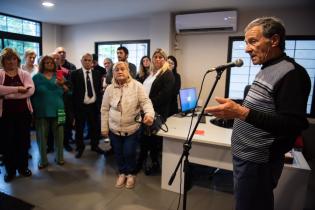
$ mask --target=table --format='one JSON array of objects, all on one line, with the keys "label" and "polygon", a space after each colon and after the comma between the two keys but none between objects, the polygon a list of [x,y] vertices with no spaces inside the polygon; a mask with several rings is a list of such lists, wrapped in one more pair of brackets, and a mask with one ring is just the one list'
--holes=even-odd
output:
[{"label": "table", "polygon": [[[205,131],[203,135],[195,135],[193,139],[192,147],[190,151],[189,162],[212,167],[228,170],[232,171],[231,139],[232,129],[230,129],[219,127],[210,123],[210,117],[207,117],[205,124],[199,124],[197,130]],[[306,190],[308,181],[308,177],[310,173],[310,169],[301,152],[296,151],[292,152],[294,157],[293,164],[285,164],[282,174],[277,187],[274,192],[275,198],[275,209],[278,210],[282,209],[289,210],[298,210],[303,209]],[[170,187],[168,184],[169,179],[174,170],[183,150],[183,143],[187,138],[191,117],[169,117],[166,123],[169,129],[168,132],[159,131],[158,135],[163,136],[162,169],[161,185],[162,189],[168,190],[179,193],[180,177],[180,172],[178,172],[172,185]],[[198,118],[193,119],[192,129],[193,128]],[[182,175],[182,189],[183,187],[184,177]]]}]

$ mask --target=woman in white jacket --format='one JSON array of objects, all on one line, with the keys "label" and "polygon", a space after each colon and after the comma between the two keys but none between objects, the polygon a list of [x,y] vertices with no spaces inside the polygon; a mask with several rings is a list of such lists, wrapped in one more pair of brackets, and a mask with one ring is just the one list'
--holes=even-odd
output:
[{"label": "woman in white jacket", "polygon": [[101,109],[101,131],[103,136],[105,137],[109,136],[112,143],[113,148],[119,171],[119,175],[116,184],[116,188],[121,188],[124,186],[129,189],[134,187],[135,183],[136,165],[136,153],[137,145],[139,140],[138,135],[140,124],[135,121],[135,117],[139,114],[141,110],[145,113],[143,120],[143,123],[150,126],[153,122],[154,114],[154,110],[151,101],[144,91],[142,84],[132,78],[129,72],[128,64],[125,62],[117,62],[113,68],[113,77],[112,84],[106,88],[103,99]]}]

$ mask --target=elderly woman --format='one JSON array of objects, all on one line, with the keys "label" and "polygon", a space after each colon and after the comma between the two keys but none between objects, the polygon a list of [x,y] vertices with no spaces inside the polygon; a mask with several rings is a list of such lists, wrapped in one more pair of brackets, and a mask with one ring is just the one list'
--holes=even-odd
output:
[{"label": "elderly woman", "polygon": [[113,69],[113,63],[112,59],[108,58],[105,58],[103,63],[104,65],[104,67],[106,71],[106,76],[103,81],[103,89],[105,90],[108,85],[111,84],[113,76],[112,67]]},{"label": "elderly woman", "polygon": [[115,156],[119,170],[119,174],[115,187],[120,188],[124,186],[129,189],[134,187],[135,183],[136,165],[136,152],[138,141],[138,132],[140,125],[135,121],[135,117],[139,114],[142,109],[144,113],[143,123],[147,125],[152,125],[153,122],[154,112],[152,104],[145,92],[142,85],[137,81],[132,78],[129,72],[128,64],[125,62],[119,62],[114,65],[113,72],[113,77],[112,84],[106,88],[101,108],[101,131],[103,136],[109,136],[113,146]]},{"label": "elderly woman", "polygon": [[[143,84],[146,92],[151,100],[156,113],[160,114],[165,121],[169,115],[171,99],[173,95],[175,82],[174,76],[171,70],[167,61],[167,55],[163,49],[157,48],[152,57],[152,62],[150,75],[146,79]],[[149,133],[145,133],[143,137],[147,145],[142,145],[138,162],[138,169],[141,169],[145,160],[146,160],[148,151],[150,151],[150,155],[152,164],[150,167],[146,167],[145,172],[146,175],[154,174],[160,172],[160,166],[158,158],[159,156],[159,146],[162,142],[162,137],[157,136]]]},{"label": "elderly woman", "polygon": [[43,169],[48,165],[47,152],[46,153],[47,145],[47,140],[48,136],[49,128],[51,128],[53,134],[55,145],[56,156],[55,161],[60,165],[64,165],[63,152],[63,132],[64,114],[64,110],[63,95],[64,91],[68,90],[67,86],[64,84],[65,82],[64,78],[56,75],[56,64],[53,58],[49,56],[44,56],[41,60],[39,66],[39,71],[33,78],[36,90],[32,98],[32,102],[34,109],[35,124],[37,140],[40,156],[40,160],[38,166],[39,169]]},{"label": "elderly woman", "polygon": [[16,176],[16,170],[18,170],[19,174],[23,176],[31,176],[32,172],[28,168],[28,153],[30,134],[30,129],[32,106],[29,98],[34,92],[34,85],[29,73],[19,68],[21,60],[16,52],[10,48],[4,48],[1,53],[0,58],[0,62],[3,67],[0,71],[0,116],[2,123],[1,141],[0,141],[4,156],[3,160],[6,171],[4,178],[4,182],[9,182]]},{"label": "elderly woman", "polygon": [[36,56],[37,56],[35,51],[33,50],[26,50],[24,54],[25,64],[22,65],[22,69],[30,73],[32,77],[38,72],[38,65],[35,64],[35,62]]}]

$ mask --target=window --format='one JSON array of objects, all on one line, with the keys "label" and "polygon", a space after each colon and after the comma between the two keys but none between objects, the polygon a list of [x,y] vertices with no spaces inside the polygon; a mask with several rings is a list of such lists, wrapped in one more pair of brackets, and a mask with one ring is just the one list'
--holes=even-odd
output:
[{"label": "window", "polygon": [[150,40],[135,40],[133,41],[128,41],[106,42],[96,42],[95,45],[95,53],[99,56],[98,58],[99,64],[103,64],[103,60],[106,58],[110,58],[112,59],[114,63],[118,61],[116,52],[118,47],[123,46],[127,48],[129,52],[128,61],[129,62],[135,64],[138,68],[141,58],[146,55],[150,56],[149,55],[150,49]]},{"label": "window", "polygon": [[18,53],[22,59],[22,63],[24,63],[24,53],[27,49],[31,49],[35,51],[39,57],[42,53],[42,46],[41,23],[37,21],[16,17],[0,13],[0,50],[6,47],[10,47],[15,49]]},{"label": "window", "polygon": [[[262,66],[258,65],[253,65],[251,61],[250,57],[245,51],[245,46],[244,37],[229,37],[229,61],[234,60],[238,58],[242,58],[244,62],[243,66],[234,71],[227,70],[226,92],[225,96],[234,99],[242,99],[243,97],[245,86],[250,84],[254,81],[255,76]],[[307,71],[311,79],[312,86],[308,100],[307,107],[307,114],[311,117],[315,117],[315,101],[314,97],[315,63],[315,37],[311,36],[303,36],[299,37],[293,36],[288,36],[286,40],[286,49],[285,51],[287,55],[295,59],[295,61],[304,67]]]}]

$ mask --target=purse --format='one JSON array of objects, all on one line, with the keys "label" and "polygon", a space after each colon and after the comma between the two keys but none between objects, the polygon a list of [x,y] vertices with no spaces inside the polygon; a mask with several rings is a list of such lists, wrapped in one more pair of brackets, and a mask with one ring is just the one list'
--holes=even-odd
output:
[{"label": "purse", "polygon": [[153,124],[150,126],[145,125],[142,121],[144,117],[144,113],[142,112],[141,112],[135,117],[135,121],[142,124],[144,130],[144,134],[148,136],[155,135],[161,130],[165,132],[168,132],[168,127],[165,120],[164,119],[160,114],[156,113],[155,114],[154,121],[153,119]]}]

